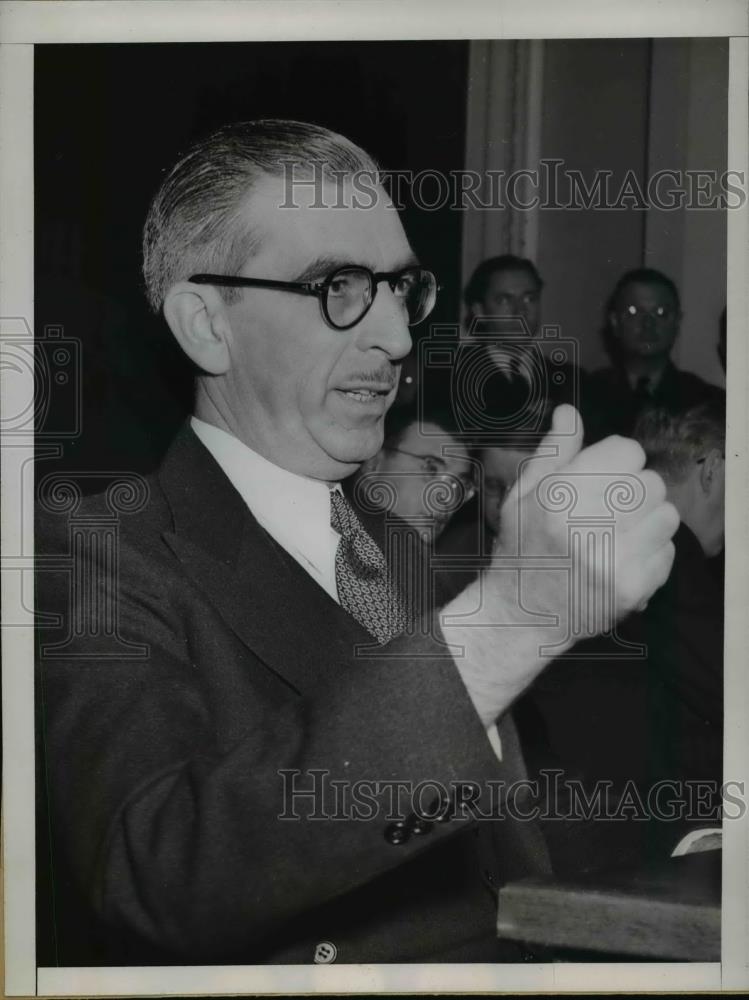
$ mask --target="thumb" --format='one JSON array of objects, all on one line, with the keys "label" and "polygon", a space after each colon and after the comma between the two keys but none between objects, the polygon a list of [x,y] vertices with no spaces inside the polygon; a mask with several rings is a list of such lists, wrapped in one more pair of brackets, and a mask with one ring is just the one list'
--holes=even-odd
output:
[{"label": "thumb", "polygon": [[566,467],[581,450],[583,439],[583,426],[581,417],[576,408],[568,404],[561,404],[553,410],[551,428],[539,444],[533,457],[522,465],[517,481],[508,495],[507,500],[514,499],[524,496],[533,490],[544,476]]}]

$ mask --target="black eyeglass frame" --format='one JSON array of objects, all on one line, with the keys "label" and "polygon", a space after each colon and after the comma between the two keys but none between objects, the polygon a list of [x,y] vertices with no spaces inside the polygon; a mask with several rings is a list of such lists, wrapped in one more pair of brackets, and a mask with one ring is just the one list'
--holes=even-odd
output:
[{"label": "black eyeglass frame", "polygon": [[[446,468],[444,471],[440,471],[433,473],[423,470],[423,474],[428,476],[436,480],[449,480],[460,483],[465,495],[464,502],[472,498],[478,492],[478,486],[474,477],[450,472]],[[419,460],[421,462],[439,460],[438,456],[428,454],[422,455],[389,445],[384,445],[383,450],[400,454]]]},{"label": "black eyeglass frame", "polygon": [[[430,315],[436,303],[437,294],[441,288],[434,273],[427,268],[415,264],[393,272],[374,272],[362,265],[351,264],[338,267],[320,282],[295,282],[237,276],[228,276],[202,273],[191,276],[187,281],[198,284],[210,284],[219,286],[240,288],[249,287],[267,288],[317,296],[320,301],[321,310],[326,323],[333,329],[344,331],[351,329],[364,318],[373,305],[380,282],[387,281],[394,293],[395,285],[405,274],[415,273],[430,275],[433,283],[433,300],[429,309],[424,316],[408,326],[416,326]],[[368,276],[371,290],[370,298],[363,311],[356,320],[343,326],[335,323],[330,316],[327,303],[327,291],[336,278],[349,271],[356,271],[364,273]]]}]

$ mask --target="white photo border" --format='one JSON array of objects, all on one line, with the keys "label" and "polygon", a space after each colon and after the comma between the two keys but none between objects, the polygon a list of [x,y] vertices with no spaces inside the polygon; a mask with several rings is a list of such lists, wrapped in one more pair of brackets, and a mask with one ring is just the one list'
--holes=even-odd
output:
[{"label": "white photo border", "polygon": [[[639,0],[625,4],[587,0],[465,0],[460,4],[422,0],[277,0],[210,0],[134,2],[6,2],[0,9],[0,232],[0,333],[17,337],[25,321],[33,331],[33,52],[36,43],[395,39],[415,39],[730,36],[728,168],[749,173],[747,82],[749,71],[748,10],[744,0]],[[749,924],[749,815],[725,825],[722,963],[663,963],[539,965],[431,965],[36,969],[34,914],[34,806],[33,641],[30,623],[3,628],[3,799],[5,902],[5,991],[8,996],[46,996],[335,993],[539,992],[622,991],[711,991],[749,986],[746,946]],[[729,340],[726,535],[731,541],[726,562],[726,774],[746,776],[749,691],[745,668],[749,591],[749,540],[747,434],[749,423],[749,206],[728,214],[728,292]],[[33,442],[4,440],[2,460],[3,609],[22,608],[21,591],[28,592],[33,541],[27,538],[32,491],[21,491],[21,447],[33,458]],[[10,371],[2,370],[2,417],[13,414],[24,389]]]}]

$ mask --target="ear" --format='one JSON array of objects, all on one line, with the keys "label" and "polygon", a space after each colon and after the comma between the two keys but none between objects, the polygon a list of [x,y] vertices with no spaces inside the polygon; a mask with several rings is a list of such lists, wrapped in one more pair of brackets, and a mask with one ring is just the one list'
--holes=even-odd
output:
[{"label": "ear", "polygon": [[164,316],[172,332],[185,354],[203,371],[213,375],[226,374],[231,363],[228,342],[231,336],[231,326],[226,311],[226,305],[215,287],[182,281],[172,286],[167,293],[164,304]]},{"label": "ear", "polygon": [[706,495],[709,495],[720,485],[725,474],[725,460],[721,453],[718,449],[712,449],[701,464],[700,481],[701,488]]}]

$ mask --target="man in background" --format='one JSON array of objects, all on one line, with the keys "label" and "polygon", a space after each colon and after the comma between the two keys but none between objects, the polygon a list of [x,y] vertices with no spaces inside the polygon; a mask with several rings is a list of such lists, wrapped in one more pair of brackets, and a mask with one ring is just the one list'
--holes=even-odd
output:
[{"label": "man in background", "polygon": [[625,273],[618,281],[608,301],[605,334],[612,365],[594,373],[587,381],[584,408],[587,441],[594,441],[611,434],[631,435],[638,416],[648,407],[660,407],[676,414],[708,399],[721,396],[722,390],[690,372],[678,369],[670,358],[678,336],[682,315],[678,290],[674,282],[662,272],[649,268],[639,268]]},{"label": "man in background", "polygon": [[[552,339],[546,345],[541,337],[541,301],[543,281],[536,267],[529,259],[507,254],[484,260],[477,266],[465,288],[467,354],[459,359],[453,391],[474,397],[472,410],[490,412],[499,431],[536,431],[548,421],[553,406],[568,402],[579,407],[582,375],[569,344],[562,341],[555,347]],[[469,350],[473,342],[475,353]]]},{"label": "man in background", "polygon": [[350,481],[355,503],[366,511],[385,511],[404,521],[420,534],[423,540],[431,544],[440,536],[456,512],[475,495],[476,487],[472,464],[467,447],[449,409],[432,407],[421,413],[415,404],[391,410],[386,419],[383,445],[375,456],[363,463],[360,470]]},{"label": "man in background", "polygon": [[[593,639],[577,645],[542,674],[516,706],[514,714],[532,773],[543,767],[559,767],[591,789],[596,781],[611,781],[614,801],[632,781],[644,801],[657,782],[676,782],[661,800],[676,799],[674,822],[619,824],[600,824],[585,833],[596,835],[596,850],[578,849],[574,825],[567,840],[552,841],[552,850],[562,850],[567,862],[583,868],[607,856],[635,861],[646,853],[656,857],[668,856],[687,827],[720,823],[723,727],[723,591],[708,562],[724,548],[725,407],[716,399],[677,414],[662,409],[648,411],[639,419],[634,432],[646,453],[648,466],[663,476],[669,499],[679,511],[682,522],[674,538],[676,555],[668,580],[653,596],[645,609],[618,625],[618,638]],[[699,816],[689,806],[689,782],[706,782]]]},{"label": "man in background", "polygon": [[659,409],[642,415],[635,428],[635,436],[645,450],[648,467],[660,473],[666,485],[668,499],[679,512],[681,523],[674,538],[676,557],[668,581],[653,597],[645,614],[648,642],[666,685],[677,694],[698,721],[693,732],[671,732],[672,740],[664,740],[665,753],[682,774],[719,780],[721,771],[723,695],[722,680],[723,650],[723,584],[715,579],[708,563],[725,549],[725,403],[717,398],[676,415]]},{"label": "man in background", "polygon": [[464,291],[464,301],[466,308],[466,329],[470,332],[471,325],[477,318],[498,319],[520,319],[529,337],[534,338],[539,331],[541,298],[544,283],[535,265],[528,259],[509,254],[487,258],[476,267]]}]

